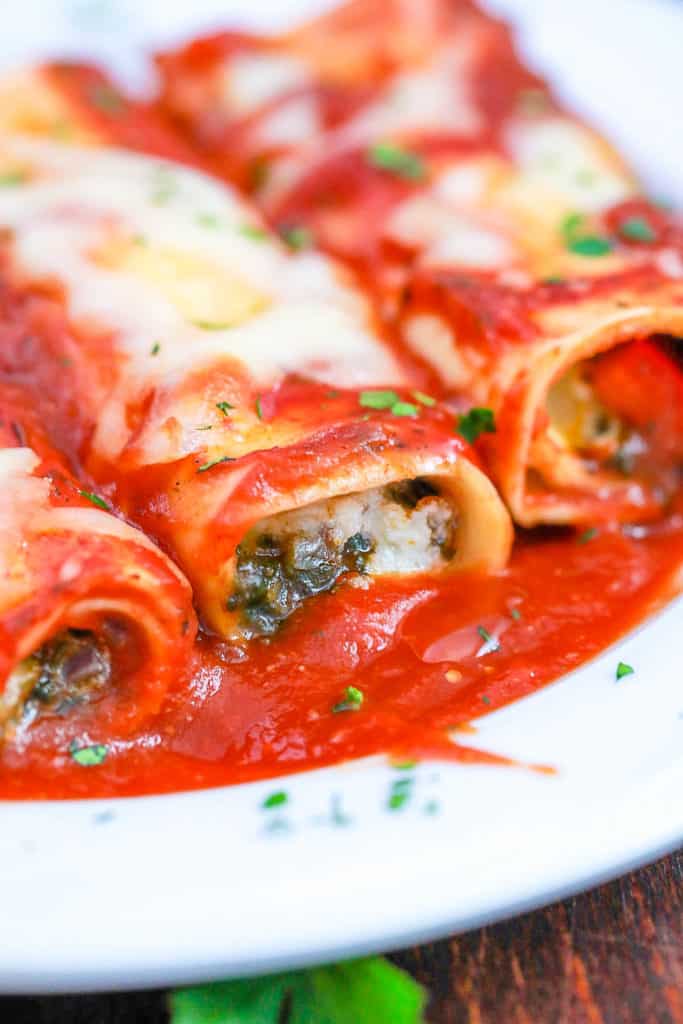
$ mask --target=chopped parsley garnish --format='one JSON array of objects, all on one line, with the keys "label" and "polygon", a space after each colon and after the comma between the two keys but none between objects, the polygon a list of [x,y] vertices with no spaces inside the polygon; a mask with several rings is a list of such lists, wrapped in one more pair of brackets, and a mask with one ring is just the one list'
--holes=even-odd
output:
[{"label": "chopped parsley garnish", "polygon": [[344,699],[336,704],[332,708],[332,712],[337,713],[349,711],[356,711],[360,709],[364,700],[364,695],[361,690],[353,686],[346,686],[344,693]]},{"label": "chopped parsley garnish", "polygon": [[359,399],[359,403],[362,407],[380,410],[388,409],[401,400],[395,391],[387,390],[367,390],[360,393]]},{"label": "chopped parsley garnish", "polygon": [[221,401],[216,403],[216,408],[223,413],[223,415],[227,417],[229,414],[229,412],[235,408],[233,405],[226,401]]},{"label": "chopped parsley garnish", "polygon": [[268,239],[268,232],[261,226],[248,223],[244,223],[238,229],[239,233],[253,240],[262,241]]},{"label": "chopped parsley garnish", "polygon": [[567,247],[569,251],[575,254],[588,257],[597,257],[605,255],[611,251],[613,247],[609,239],[595,235],[587,235],[579,238],[572,239],[567,242]]},{"label": "chopped parsley garnish", "polygon": [[599,531],[597,527],[590,527],[581,533],[577,538],[577,543],[584,544],[589,542],[599,535]]},{"label": "chopped parsley garnish", "polygon": [[517,101],[520,109],[523,113],[531,115],[543,112],[549,108],[549,95],[541,89],[531,87],[520,90],[518,94]]},{"label": "chopped parsley garnish", "polygon": [[105,760],[108,754],[108,748],[102,744],[94,744],[81,746],[74,739],[69,748],[69,752],[73,761],[81,766],[86,767],[96,766],[102,764]]},{"label": "chopped parsley garnish", "polygon": [[226,455],[208,461],[200,466],[199,465],[197,472],[204,472],[220,464],[231,461],[235,461],[234,458]]},{"label": "chopped parsley garnish", "polygon": [[288,1024],[378,1024],[424,1024],[425,990],[406,973],[383,958],[377,957],[306,970],[231,981],[178,990],[170,995],[170,1024],[278,1024],[286,1020]]},{"label": "chopped parsley garnish", "polygon": [[541,280],[541,284],[546,285],[559,285],[565,283],[565,278],[559,275],[551,275]]},{"label": "chopped parsley garnish", "polygon": [[491,698],[487,695],[483,694],[481,697],[482,702],[487,705],[487,706],[491,704]]},{"label": "chopped parsley garnish", "polygon": [[125,106],[125,102],[118,92],[106,83],[96,83],[89,92],[89,98],[92,103],[102,111],[110,115],[115,116],[119,115],[123,110]]},{"label": "chopped parsley garnish", "polygon": [[105,500],[95,493],[84,490],[80,490],[79,495],[89,501],[94,505],[106,511],[110,511],[110,506]]},{"label": "chopped parsley garnish", "polygon": [[288,246],[293,250],[298,251],[311,246],[313,243],[313,236],[311,231],[305,226],[292,226],[281,230],[281,236]]},{"label": "chopped parsley garnish", "polygon": [[634,668],[630,665],[621,661],[617,664],[616,675],[616,680],[618,681],[627,676],[635,673]]},{"label": "chopped parsley garnish", "polygon": [[255,407],[256,413],[259,419],[263,421],[263,412],[261,396],[259,394],[255,401]]},{"label": "chopped parsley garnish", "polygon": [[262,801],[262,809],[270,809],[283,806],[288,802],[288,795],[286,791],[280,790],[272,793]]},{"label": "chopped parsley garnish", "polygon": [[390,410],[393,415],[400,417],[411,417],[419,415],[419,408],[415,404],[403,401],[397,401],[391,408]]},{"label": "chopped parsley garnish", "polygon": [[618,230],[620,235],[628,241],[633,241],[649,243],[655,242],[657,237],[656,233],[650,224],[645,218],[637,216],[632,216],[624,219],[619,225]]},{"label": "chopped parsley garnish", "polygon": [[161,165],[154,171],[154,190],[151,197],[151,202],[155,205],[164,205],[169,202],[178,191],[178,184],[171,171],[166,167]]},{"label": "chopped parsley garnish", "polygon": [[201,226],[213,229],[220,227],[220,219],[214,214],[204,212],[200,212],[196,217],[197,223]]},{"label": "chopped parsley garnish", "polygon": [[561,230],[567,250],[575,254],[587,257],[598,257],[606,254],[612,250],[612,243],[608,238],[594,234],[585,226],[585,218],[580,213],[571,213],[562,221]]},{"label": "chopped parsley garnish", "polygon": [[161,347],[160,343],[158,341],[153,344],[149,353],[153,356],[157,355],[160,351]]},{"label": "chopped parsley garnish", "polygon": [[412,796],[414,781],[413,777],[408,776],[396,780],[392,783],[387,801],[387,809],[393,811],[400,810],[408,803]]},{"label": "chopped parsley garnish", "polygon": [[474,407],[467,413],[459,417],[457,427],[457,431],[471,444],[475,442],[482,433],[495,433],[496,429],[494,413],[490,408]]},{"label": "chopped parsley garnish", "polygon": [[417,766],[418,761],[407,761],[395,763],[392,764],[392,768],[397,771],[401,772],[410,771],[414,770]]},{"label": "chopped parsley garnish", "polygon": [[394,390],[367,390],[360,393],[359,398],[359,403],[362,407],[377,410],[388,410],[394,415],[402,417],[419,415],[419,407],[412,403],[402,400]]},{"label": "chopped parsley garnish", "polygon": [[17,186],[26,182],[29,178],[25,170],[13,170],[0,174],[0,186],[3,187]]},{"label": "chopped parsley garnish", "polygon": [[510,612],[511,617],[516,621],[520,620],[522,616],[520,609],[516,607],[513,607]]},{"label": "chopped parsley garnish", "polygon": [[421,156],[408,150],[399,145],[388,142],[379,142],[370,147],[367,153],[367,159],[371,166],[392,173],[398,177],[410,181],[418,182],[424,180],[426,176],[426,168]]},{"label": "chopped parsley garnish", "polygon": [[490,653],[494,653],[500,649],[500,643],[497,637],[493,635],[482,625],[477,625],[477,632],[484,642],[476,653],[476,657],[480,657]]},{"label": "chopped parsley garnish", "polygon": [[434,407],[437,403],[433,397],[418,390],[416,390],[411,392],[412,397],[421,404],[427,407]]},{"label": "chopped parsley garnish", "polygon": [[197,321],[193,321],[194,325],[195,326],[204,330],[208,330],[215,331],[228,329],[232,324],[225,322]]}]

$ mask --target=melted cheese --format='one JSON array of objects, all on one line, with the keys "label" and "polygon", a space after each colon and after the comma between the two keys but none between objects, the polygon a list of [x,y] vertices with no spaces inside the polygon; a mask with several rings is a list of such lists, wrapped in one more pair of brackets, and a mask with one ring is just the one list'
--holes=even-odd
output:
[{"label": "melted cheese", "polygon": [[113,239],[94,256],[98,263],[113,270],[120,270],[150,284],[190,322],[231,327],[245,321],[270,304],[268,296],[252,286],[240,276],[218,266],[211,261],[173,247],[156,245],[152,243]]},{"label": "melted cheese", "polygon": [[20,133],[83,143],[93,143],[97,141],[96,133],[85,126],[82,120],[78,120],[68,102],[51,86],[39,69],[27,69],[12,75],[4,76],[0,85],[0,130],[4,133]]},{"label": "melted cheese", "polygon": [[252,112],[262,105],[278,98],[281,94],[304,86],[310,81],[311,75],[306,63],[296,58],[283,54],[270,54],[261,52],[254,54],[235,54],[220,70],[220,94],[227,108],[238,115],[244,115]]},{"label": "melted cheese", "polygon": [[[104,456],[115,457],[127,442],[126,404],[151,388],[174,391],[188,374],[233,359],[254,386],[272,385],[284,373],[295,372],[342,387],[401,383],[403,375],[393,358],[366,326],[369,311],[357,292],[347,288],[325,259],[312,253],[292,256],[254,221],[254,214],[235,194],[202,175],[171,164],[113,151],[94,151],[14,139],[3,144],[6,153],[31,165],[33,178],[23,185],[0,190],[0,224],[13,229],[16,265],[30,278],[57,278],[65,287],[70,316],[83,326],[113,336],[119,375],[108,394],[89,396],[97,408],[98,430],[94,442]],[[173,458],[177,452],[169,441],[165,457]],[[194,434],[198,449],[206,443]]]},{"label": "melted cheese", "polygon": [[480,116],[469,92],[468,74],[471,51],[465,39],[459,47],[451,47],[428,67],[404,71],[392,78],[389,86],[380,99],[368,106],[349,122],[343,131],[346,142],[359,142],[417,132],[437,130],[447,123],[451,130],[466,135],[474,135],[480,127]]},{"label": "melted cheese", "polygon": [[550,194],[562,209],[595,213],[632,195],[635,190],[635,183],[613,152],[600,138],[575,121],[560,117],[518,120],[508,129],[508,146],[529,193],[534,193],[538,204],[538,196]]}]

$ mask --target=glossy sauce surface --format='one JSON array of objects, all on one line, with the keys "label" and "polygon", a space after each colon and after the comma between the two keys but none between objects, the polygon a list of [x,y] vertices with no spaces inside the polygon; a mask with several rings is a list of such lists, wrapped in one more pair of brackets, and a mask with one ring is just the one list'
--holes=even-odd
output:
[{"label": "glossy sauce surface", "polygon": [[[192,678],[181,684],[152,729],[132,742],[112,744],[105,762],[86,769],[72,761],[67,750],[52,749],[47,740],[5,750],[0,761],[0,796],[13,799],[129,795],[208,787],[286,774],[383,751],[401,759],[430,756],[479,761],[490,757],[467,748],[467,728],[472,719],[532,692],[600,652],[672,594],[683,555],[683,510],[639,538],[618,530],[595,533],[549,532],[519,536],[509,569],[495,578],[458,577],[440,582],[372,583],[366,588],[342,584],[336,593],[319,597],[295,615],[275,640],[254,643],[248,653],[204,635],[196,646]],[[332,711],[350,684],[362,690],[365,699],[357,711]]]}]

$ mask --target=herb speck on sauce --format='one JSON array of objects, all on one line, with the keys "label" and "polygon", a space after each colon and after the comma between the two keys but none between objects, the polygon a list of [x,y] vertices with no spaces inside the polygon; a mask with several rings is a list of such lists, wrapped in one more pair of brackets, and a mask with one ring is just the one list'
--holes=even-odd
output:
[{"label": "herb speck on sauce", "polygon": [[106,745],[102,744],[97,744],[79,745],[78,741],[73,740],[69,748],[69,754],[74,762],[83,767],[92,767],[100,765],[105,761],[108,755],[108,749]]},{"label": "herb speck on sauce", "polygon": [[412,182],[419,182],[424,180],[427,175],[425,163],[420,155],[391,142],[378,142],[370,147],[367,152],[367,159],[370,166],[393,174],[397,177]]},{"label": "herb speck on sauce", "polygon": [[261,805],[262,809],[267,810],[283,806],[288,803],[288,796],[287,792],[283,790],[279,790],[268,795],[263,801]]},{"label": "herb speck on sauce", "polygon": [[343,700],[339,702],[332,707],[332,712],[337,713],[349,711],[358,711],[361,707],[364,701],[364,694],[360,689],[351,685],[345,688]]},{"label": "herb speck on sauce", "polygon": [[491,409],[483,407],[473,407],[469,412],[459,417],[457,424],[457,432],[461,434],[469,444],[473,444],[483,433],[495,433],[496,429],[494,413]]}]

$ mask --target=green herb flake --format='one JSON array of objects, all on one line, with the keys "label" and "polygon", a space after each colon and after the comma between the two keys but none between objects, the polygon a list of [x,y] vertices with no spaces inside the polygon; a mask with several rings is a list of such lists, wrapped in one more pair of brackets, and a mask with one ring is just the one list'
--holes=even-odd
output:
[{"label": "green herb flake", "polygon": [[193,321],[193,325],[203,330],[216,331],[230,329],[231,324],[227,322],[196,321],[195,321]]},{"label": "green herb flake", "polygon": [[419,408],[417,405],[403,401],[397,401],[391,406],[390,410],[392,414],[398,417],[414,417],[419,415]]},{"label": "green herb flake", "polygon": [[595,235],[588,235],[572,239],[567,242],[567,247],[569,251],[577,255],[588,257],[599,257],[607,254],[612,251],[613,246],[609,239]]},{"label": "green herb flake", "polygon": [[233,405],[226,401],[221,401],[216,403],[216,408],[223,413],[224,416],[229,416],[230,411],[235,408]]},{"label": "green herb flake", "polygon": [[370,147],[367,153],[368,162],[372,167],[389,172],[404,180],[416,182],[423,181],[426,177],[426,168],[423,160],[419,155],[390,142],[379,142]]},{"label": "green herb flake", "polygon": [[402,810],[412,798],[414,781],[412,777],[406,777],[397,780],[392,783],[387,801],[387,809],[391,811]]},{"label": "green herb flake", "polygon": [[560,285],[565,283],[566,279],[560,275],[549,275],[541,280],[541,284],[549,286],[556,285]]},{"label": "green herb flake", "polygon": [[359,711],[364,701],[364,695],[361,690],[353,686],[346,686],[344,693],[344,699],[336,704],[332,707],[332,713],[337,713],[349,711]]},{"label": "green herb flake", "polygon": [[268,237],[268,232],[261,226],[248,223],[245,223],[239,226],[238,231],[240,234],[253,240],[260,241],[265,241]]},{"label": "green herb flake", "polygon": [[101,497],[93,492],[84,490],[80,490],[79,495],[90,502],[97,507],[107,511],[111,511],[109,504]]},{"label": "green herb flake", "polygon": [[150,351],[150,355],[155,356],[160,352],[161,346],[157,340],[152,346]]},{"label": "green herb flake", "polygon": [[417,766],[418,762],[413,760],[409,761],[394,763],[391,766],[394,770],[402,772],[410,771],[414,770]]},{"label": "green herb flake", "polygon": [[651,243],[656,241],[657,237],[656,233],[650,224],[645,218],[637,216],[633,216],[624,219],[619,225],[618,230],[620,235],[628,241]]},{"label": "green herb flake", "polygon": [[22,170],[13,170],[0,174],[0,187],[12,187],[24,184],[28,179],[28,175],[26,171]]},{"label": "green herb flake", "polygon": [[178,990],[170,995],[170,1024],[278,1024],[286,1019],[288,1024],[376,1024],[425,1024],[426,991],[406,973],[383,958],[369,958],[314,969],[225,982]]},{"label": "green herb flake", "polygon": [[634,668],[630,665],[619,660],[616,670],[616,680],[618,681],[627,676],[635,673]]},{"label": "green herb flake", "polygon": [[261,805],[262,809],[267,810],[283,806],[288,803],[289,798],[287,792],[282,790],[269,794],[263,801]]},{"label": "green herb flake", "polygon": [[585,219],[581,213],[571,213],[562,221],[561,230],[568,251],[586,257],[597,257],[605,255],[611,251],[613,247],[611,242],[608,238],[594,234],[587,230]]},{"label": "green herb flake", "polygon": [[234,458],[227,455],[222,456],[206,462],[198,467],[197,473],[203,473],[220,464],[236,460]]},{"label": "green herb flake", "polygon": [[312,246],[314,241],[312,232],[306,226],[294,226],[282,229],[281,236],[287,245],[294,251],[299,251],[305,248]]},{"label": "green herb flake", "polygon": [[482,625],[477,625],[477,632],[484,642],[476,653],[476,657],[480,657],[490,653],[494,653],[500,649],[500,643],[497,637],[493,635]]},{"label": "green herb flake", "polygon": [[467,413],[459,417],[457,427],[457,431],[472,445],[479,437],[482,433],[495,433],[496,429],[494,413],[490,408],[474,407]]},{"label": "green herb flake", "polygon": [[427,407],[434,407],[438,402],[433,397],[418,390],[416,390],[411,392],[412,397],[421,404]]},{"label": "green herb flake", "polygon": [[69,752],[71,757],[74,762],[83,767],[91,767],[100,765],[106,760],[108,753],[108,748],[102,744],[85,745],[81,746],[74,739],[69,748]]},{"label": "green herb flake", "polygon": [[363,407],[378,410],[390,409],[396,404],[400,402],[400,399],[396,392],[391,390],[367,390],[361,392],[359,396],[359,404]]},{"label": "green herb flake", "polygon": [[518,621],[522,618],[522,615],[520,609],[516,607],[513,607],[510,612],[510,614],[513,620]]},{"label": "green herb flake", "polygon": [[595,538],[599,535],[599,531],[597,527],[590,527],[577,536],[577,543],[581,544],[585,544],[589,542]]},{"label": "green herb flake", "polygon": [[528,87],[520,90],[517,97],[517,101],[519,108],[523,114],[532,115],[541,113],[547,111],[550,105],[550,99],[547,93],[539,88]]},{"label": "green herb flake", "polygon": [[261,395],[258,395],[255,401],[255,408],[257,416],[260,420],[263,420],[264,416],[263,412]]},{"label": "green herb flake", "polygon": [[481,700],[485,705],[490,706],[491,704],[491,699],[487,694],[486,696],[485,694],[481,696]]},{"label": "green herb flake", "polygon": [[222,224],[218,216],[214,214],[204,212],[200,212],[196,217],[196,221],[200,226],[212,229],[216,229]]},{"label": "green herb flake", "polygon": [[124,98],[110,85],[106,83],[96,83],[89,92],[89,98],[93,105],[103,112],[113,116],[118,116],[122,113],[125,106]]}]

